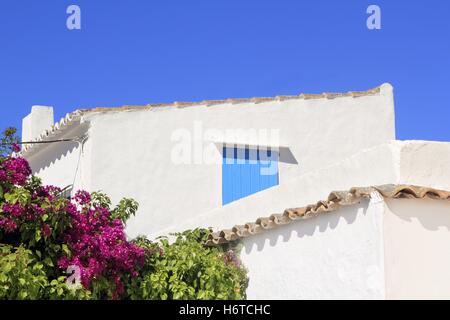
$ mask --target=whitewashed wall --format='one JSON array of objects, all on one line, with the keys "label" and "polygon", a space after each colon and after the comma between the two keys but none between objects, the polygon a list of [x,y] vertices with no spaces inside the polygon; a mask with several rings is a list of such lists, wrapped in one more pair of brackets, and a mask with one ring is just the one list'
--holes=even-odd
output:
[{"label": "whitewashed wall", "polygon": [[[128,231],[130,236],[141,234],[153,235],[164,229],[177,225],[192,218],[221,207],[221,164],[202,164],[176,165],[171,160],[171,152],[175,143],[171,138],[175,130],[183,128],[192,131],[195,123],[199,121],[204,129],[280,129],[280,144],[289,148],[298,164],[280,162],[280,186],[301,175],[344,159],[365,148],[369,148],[395,138],[392,86],[384,85],[379,95],[356,98],[349,97],[332,99],[302,100],[290,100],[277,102],[228,104],[208,106],[195,106],[176,109],[172,107],[138,111],[98,113],[86,116],[85,121],[90,122],[91,168],[92,173],[90,190],[102,189],[116,201],[123,196],[133,197],[141,204],[138,216],[129,222]],[[272,199],[274,203],[282,204],[282,199]]]},{"label": "whitewashed wall", "polygon": [[[128,236],[133,237],[139,234],[154,236],[196,227],[226,228],[293,207],[300,207],[326,198],[330,190],[348,190],[352,187],[388,184],[413,184],[450,190],[450,144],[418,141],[389,141],[395,138],[392,87],[383,85],[381,95],[356,98],[339,98],[332,100],[298,100],[267,103],[187,107],[182,109],[162,108],[141,111],[94,113],[82,117],[83,126],[73,128],[59,138],[79,136],[87,132],[89,137],[82,151],[78,143],[51,144],[28,158],[34,170],[46,183],[63,187],[75,181],[75,189],[103,190],[116,201],[123,197],[134,197],[140,204],[140,210],[128,227]],[[389,201],[385,210],[367,202],[327,215],[293,224],[244,241],[243,259],[250,271],[249,298],[301,299],[322,298],[362,298],[373,299],[423,296],[448,297],[449,283],[445,273],[449,266],[445,253],[450,227],[447,222],[448,204],[423,202],[418,203]],[[190,130],[199,121],[205,129],[229,129],[233,128],[280,129],[280,145],[289,147],[297,163],[280,162],[280,185],[223,207],[221,203],[221,164],[205,164],[177,165],[171,161],[172,133],[181,127]],[[407,269],[420,258],[417,267]],[[423,278],[422,269],[427,273]]]},{"label": "whitewashed wall", "polygon": [[384,299],[385,295],[382,226],[383,204],[364,201],[359,205],[340,209],[336,212],[297,222],[244,240],[241,257],[249,272],[248,299]]},{"label": "whitewashed wall", "polygon": [[[73,190],[89,190],[91,177],[90,168],[90,160],[91,156],[90,151],[90,141],[87,141],[83,146],[77,142],[67,142],[53,143],[44,145],[40,151],[27,157],[33,172],[42,179],[45,185],[53,185],[62,188],[73,185]],[[82,125],[74,126],[63,135],[57,138],[60,139],[78,137],[84,135],[88,129],[87,123]]]},{"label": "whitewashed wall", "polygon": [[248,299],[450,299],[450,258],[448,254],[448,245],[450,241],[450,202],[441,200],[417,199],[388,199],[384,202],[367,201],[310,219],[296,222],[262,234],[244,239],[241,257],[249,272],[250,281],[248,291]]},{"label": "whitewashed wall", "polygon": [[348,190],[353,187],[389,184],[398,182],[399,178],[398,166],[393,165],[399,161],[400,153],[396,142],[390,142],[375,147],[363,150],[352,156],[336,163],[316,170],[312,170],[295,178],[281,185],[225,206],[189,218],[160,231],[158,235],[164,234],[189,228],[202,227],[212,227],[217,230],[228,228],[236,224],[242,225],[247,222],[252,222],[262,216],[268,216],[273,213],[282,213],[285,209],[306,206],[326,199],[331,191],[340,190]]},{"label": "whitewashed wall", "polygon": [[268,216],[273,213],[280,213],[288,208],[305,206],[327,198],[331,191],[340,190],[348,190],[353,187],[362,187],[389,184],[412,184],[446,190],[450,190],[450,162],[448,158],[450,154],[450,143],[415,141],[391,141],[375,147],[363,150],[352,156],[329,166],[308,172],[293,179],[284,184],[223,207],[217,208],[182,221],[166,229],[161,230],[158,235],[188,228],[203,227],[213,227],[217,229],[228,228],[236,224],[242,224],[253,221],[262,216]]},{"label": "whitewashed wall", "polygon": [[450,236],[450,202],[435,200],[388,200],[384,217],[384,235],[386,282],[386,298],[391,299],[450,299],[450,256],[449,252]]}]

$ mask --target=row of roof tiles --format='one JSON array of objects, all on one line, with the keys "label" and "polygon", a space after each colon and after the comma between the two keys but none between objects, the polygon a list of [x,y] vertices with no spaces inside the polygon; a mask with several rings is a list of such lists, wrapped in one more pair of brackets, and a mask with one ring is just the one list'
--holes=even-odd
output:
[{"label": "row of roof tiles", "polygon": [[345,93],[332,93],[310,94],[302,94],[298,95],[267,97],[241,98],[237,98],[218,100],[206,100],[198,102],[178,102],[163,104],[150,104],[143,106],[127,106],[111,108],[109,107],[101,107],[90,109],[81,109],[82,112],[111,112],[126,111],[144,109],[159,107],[178,107],[201,106],[209,106],[223,104],[255,103],[256,104],[265,102],[278,101],[295,100],[302,99],[306,100],[317,99],[333,99],[343,97],[354,97],[354,98],[379,94],[381,90],[381,87],[377,87],[366,91],[352,91]]},{"label": "row of roof tiles", "polygon": [[209,236],[206,244],[212,246],[227,243],[271,230],[280,226],[289,224],[299,220],[311,218],[318,215],[335,211],[342,207],[353,205],[364,199],[370,198],[376,191],[385,198],[397,199],[406,198],[450,200],[450,192],[436,189],[409,185],[382,185],[384,186],[366,187],[361,188],[357,187],[353,188],[348,191],[339,191],[331,192],[327,199],[305,207],[289,209],[280,214],[272,214],[271,216],[259,218],[254,222],[241,225],[237,225],[232,228],[212,233]]},{"label": "row of roof tiles", "polygon": [[[274,101],[282,101],[298,99],[303,99],[307,100],[314,99],[333,99],[341,97],[354,97],[354,98],[379,94],[381,91],[381,86],[365,91],[352,91],[345,93],[332,93],[310,94],[304,94],[288,96],[263,97],[253,98],[230,99],[218,100],[207,100],[199,102],[177,102],[165,104],[150,104],[141,106],[104,107],[100,107],[88,109],[80,109],[68,114],[62,119],[50,128],[46,130],[32,142],[41,142],[55,137],[69,127],[76,121],[79,121],[83,114],[99,112],[117,112],[141,110],[150,109],[160,107],[178,107],[201,106],[209,106],[222,104],[259,103]],[[25,144],[22,150],[21,154],[26,155],[36,148],[36,145],[30,144]]]}]

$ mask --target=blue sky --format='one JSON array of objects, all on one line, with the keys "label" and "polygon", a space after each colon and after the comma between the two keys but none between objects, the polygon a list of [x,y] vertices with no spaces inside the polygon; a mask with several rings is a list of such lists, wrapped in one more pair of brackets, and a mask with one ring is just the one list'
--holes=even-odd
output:
[{"label": "blue sky", "polygon": [[[438,0],[417,1],[351,0],[340,1],[226,0],[159,1],[155,0],[44,0],[2,0],[0,7],[0,127],[21,126],[21,120],[35,104],[54,106],[57,119],[78,108],[195,100],[339,91],[364,90],[389,82],[395,87],[397,138],[450,141],[450,17],[450,1]],[[80,5],[82,15],[82,30],[69,31],[66,27],[66,9],[71,4]],[[379,5],[382,12],[382,30],[368,30],[366,26],[366,9],[371,4]]]}]

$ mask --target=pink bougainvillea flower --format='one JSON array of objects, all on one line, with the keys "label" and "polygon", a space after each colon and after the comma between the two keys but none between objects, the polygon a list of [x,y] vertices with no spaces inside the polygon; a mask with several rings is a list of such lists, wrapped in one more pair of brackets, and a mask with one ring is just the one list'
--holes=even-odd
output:
[{"label": "pink bougainvillea flower", "polygon": [[[70,252],[62,252],[57,262],[59,268],[66,269],[71,266],[76,266],[80,268],[81,283],[86,289],[91,289],[94,279],[106,280],[112,287],[112,297],[117,299],[121,297],[126,289],[124,281],[128,276],[135,277],[139,276],[139,269],[144,265],[144,249],[128,241],[125,234],[125,224],[119,219],[114,219],[109,208],[93,204],[91,194],[85,191],[78,191],[72,200],[60,199],[61,189],[53,186],[39,186],[31,192],[30,202],[25,205],[5,203],[0,206],[0,230],[6,234],[17,232],[24,226],[33,230],[39,228],[44,239],[53,238],[67,246]],[[0,162],[0,183],[5,193],[12,188],[26,186],[31,175],[31,169],[25,158],[11,157]],[[59,223],[57,228],[55,223]]]},{"label": "pink bougainvillea flower", "polygon": [[5,203],[3,206],[2,211],[12,217],[18,218],[24,214],[26,210],[19,204],[11,204]]},{"label": "pink bougainvillea flower", "polygon": [[45,223],[42,226],[41,231],[44,237],[47,238],[51,236],[52,232],[52,231],[49,225]]},{"label": "pink bougainvillea flower", "polygon": [[77,192],[73,198],[75,202],[81,205],[85,205],[91,202],[91,197],[89,193],[85,191],[79,190],[81,191],[77,191]]},{"label": "pink bougainvillea flower", "polygon": [[20,148],[19,144],[15,143],[13,145],[12,143],[12,148],[13,152],[17,153],[21,151],[21,146]]},{"label": "pink bougainvillea flower", "polygon": [[6,171],[6,178],[2,179],[9,183],[16,185],[23,186],[27,180],[30,176],[32,172],[27,160],[21,157],[15,157],[7,159],[1,164],[0,171]]},{"label": "pink bougainvillea flower", "polygon": [[0,227],[2,227],[5,231],[7,233],[12,233],[17,229],[17,225],[15,221],[11,219],[7,218],[2,218],[4,219],[0,219]]}]

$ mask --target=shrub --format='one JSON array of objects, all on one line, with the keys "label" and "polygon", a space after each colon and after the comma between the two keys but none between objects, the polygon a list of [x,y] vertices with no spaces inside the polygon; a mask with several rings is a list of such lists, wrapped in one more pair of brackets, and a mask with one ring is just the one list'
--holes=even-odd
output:
[{"label": "shrub", "polygon": [[35,256],[31,250],[26,249],[22,246],[15,248],[8,245],[0,245],[0,298],[12,300],[37,299],[90,299],[89,293],[82,288],[69,288],[66,283],[66,277],[60,277],[51,281],[49,280],[45,271],[44,264]]},{"label": "shrub", "polygon": [[[0,150],[0,299],[244,299],[247,285],[246,273],[234,251],[204,247],[204,241],[210,231],[198,229],[177,234],[172,244],[165,237],[154,243],[143,237],[130,241],[126,240],[125,223],[138,210],[138,204],[133,199],[122,199],[115,208],[111,208],[111,201],[104,193],[78,191],[72,199],[61,197],[62,190],[53,186],[43,186],[40,179],[31,175],[30,166],[24,158],[8,155],[18,151],[17,140],[14,129],[7,129]],[[66,273],[69,267],[79,272],[79,286],[68,285],[73,276]]]},{"label": "shrub", "polygon": [[4,245],[0,245],[0,263],[1,267],[0,272],[0,297],[10,299],[40,299],[44,294],[45,289],[48,284],[47,276],[43,269],[43,264],[37,261],[32,252],[23,247],[13,248],[12,246]]},{"label": "shrub", "polygon": [[140,277],[132,280],[129,290],[130,299],[181,299],[185,300],[198,299],[230,299],[237,300],[246,298],[245,293],[248,283],[245,269],[241,265],[233,250],[225,250],[221,248],[208,248],[203,245],[210,230],[197,229],[175,234],[176,240],[171,244],[167,238],[162,238],[156,243],[140,237],[134,242],[144,248],[146,253],[146,262]]}]

